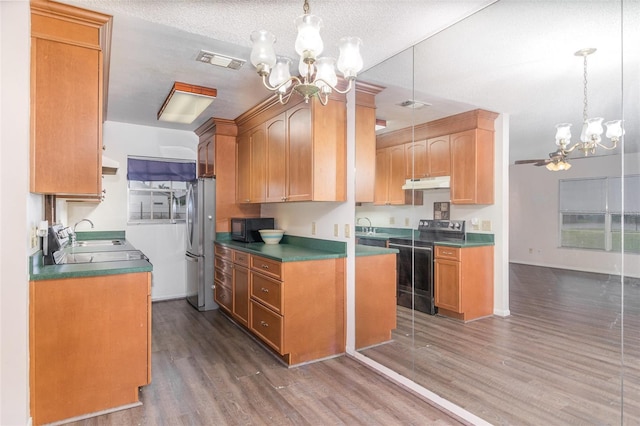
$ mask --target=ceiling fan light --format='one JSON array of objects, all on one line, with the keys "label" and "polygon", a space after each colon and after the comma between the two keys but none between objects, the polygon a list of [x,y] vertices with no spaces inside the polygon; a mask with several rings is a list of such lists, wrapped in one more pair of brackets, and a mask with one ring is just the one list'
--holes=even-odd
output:
[{"label": "ceiling fan light", "polygon": [[259,69],[266,65],[269,70],[276,64],[276,57],[274,48],[274,44],[276,40],[275,36],[271,33],[265,30],[259,30],[251,33],[252,49],[250,56],[250,61],[255,67]]},{"label": "ceiling fan light", "polygon": [[363,67],[363,60],[359,50],[362,43],[361,39],[357,37],[343,37],[339,43],[340,54],[338,59],[337,66],[340,72],[348,79],[356,78],[357,74]]},{"label": "ceiling fan light", "polygon": [[322,19],[316,16],[309,14],[305,14],[298,17],[295,21],[298,31],[297,37],[295,43],[295,51],[302,57],[310,56],[314,59],[323,52],[323,42],[320,36],[319,32],[322,27]]}]

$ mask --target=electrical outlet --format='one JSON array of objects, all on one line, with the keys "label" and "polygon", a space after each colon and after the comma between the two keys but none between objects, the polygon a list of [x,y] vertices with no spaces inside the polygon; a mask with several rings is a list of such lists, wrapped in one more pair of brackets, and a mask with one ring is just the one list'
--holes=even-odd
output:
[{"label": "electrical outlet", "polygon": [[405,220],[405,226],[409,227],[410,225],[410,218],[406,217]]},{"label": "electrical outlet", "polygon": [[337,237],[339,236],[339,226],[338,224],[334,224],[334,236]]},{"label": "electrical outlet", "polygon": [[389,216],[389,224],[391,225],[395,224],[395,217],[391,216],[390,218]]},{"label": "electrical outlet", "polygon": [[311,225],[311,235],[316,235],[316,222],[312,222]]},{"label": "electrical outlet", "polygon": [[37,229],[36,227],[32,227],[30,233],[30,244],[31,248],[35,248],[38,246],[38,242]]},{"label": "electrical outlet", "polygon": [[533,248],[529,248],[528,251],[529,249],[529,254],[533,254]]},{"label": "electrical outlet", "polygon": [[484,231],[491,231],[491,221],[489,220],[482,220],[481,223],[481,230]]},{"label": "electrical outlet", "polygon": [[345,224],[344,233],[345,233],[345,237],[348,238],[350,237],[350,226],[349,224]]}]

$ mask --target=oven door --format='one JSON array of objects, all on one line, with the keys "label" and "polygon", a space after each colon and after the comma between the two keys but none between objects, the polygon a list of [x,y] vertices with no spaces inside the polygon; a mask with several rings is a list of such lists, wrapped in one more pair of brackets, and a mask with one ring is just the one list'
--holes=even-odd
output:
[{"label": "oven door", "polygon": [[424,247],[416,246],[394,242],[389,242],[389,248],[393,248],[398,250],[397,259],[397,300],[398,305],[427,313],[431,315],[435,315],[437,311],[434,298],[434,267],[433,246]]}]

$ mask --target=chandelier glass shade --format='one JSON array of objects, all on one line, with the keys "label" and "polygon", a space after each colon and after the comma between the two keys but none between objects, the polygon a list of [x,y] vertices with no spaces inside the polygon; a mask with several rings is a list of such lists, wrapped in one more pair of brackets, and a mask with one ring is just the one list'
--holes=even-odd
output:
[{"label": "chandelier glass shade", "polygon": [[[321,57],[324,47],[320,32],[322,21],[319,17],[310,14],[308,0],[305,0],[303,8],[304,13],[294,21],[298,31],[295,43],[295,49],[300,58],[298,64],[298,70],[299,76],[291,76],[290,71],[292,60],[286,57],[276,57],[274,46],[276,39],[272,33],[264,30],[255,31],[251,34],[252,48],[250,59],[262,79],[264,86],[268,89],[277,93],[281,103],[286,104],[294,91],[301,95],[307,103],[313,96],[317,96],[322,104],[327,105],[329,94],[333,91],[343,94],[351,90],[353,81],[363,66],[363,62],[360,52],[361,40],[356,37],[343,37],[339,44],[339,58]],[[346,88],[342,90],[338,89],[338,77],[336,73],[336,67],[348,84]]]},{"label": "chandelier glass shade", "polygon": [[575,52],[575,56],[579,56],[583,57],[584,79],[583,124],[579,141],[571,146],[571,123],[561,123],[556,125],[555,143],[558,148],[556,152],[550,154],[551,161],[547,164],[547,169],[555,171],[562,170],[567,170],[571,167],[567,160],[567,155],[577,149],[586,156],[595,154],[597,148],[601,148],[607,150],[612,150],[616,148],[619,141],[624,134],[622,120],[614,120],[604,123],[607,129],[605,136],[611,141],[606,145],[602,143],[602,135],[604,131],[603,124],[604,119],[600,117],[594,118],[588,118],[587,75],[587,57],[595,52],[596,48],[586,48]]}]

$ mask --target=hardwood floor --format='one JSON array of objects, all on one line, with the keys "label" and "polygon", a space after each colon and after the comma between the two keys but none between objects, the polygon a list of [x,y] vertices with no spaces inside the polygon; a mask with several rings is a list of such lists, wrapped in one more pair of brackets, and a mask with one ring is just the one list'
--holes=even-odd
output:
[{"label": "hardwood floor", "polygon": [[[367,356],[413,379],[427,388],[493,424],[499,425],[640,424],[640,279],[626,279],[623,286],[620,277],[513,264],[510,268],[510,300],[511,316],[506,318],[493,317],[465,323],[439,316],[431,316],[399,307],[398,326],[393,335],[393,342],[363,351]],[[625,301],[623,310],[621,304],[622,293]],[[621,345],[624,339],[624,353]]]},{"label": "hardwood floor", "polygon": [[217,311],[199,313],[184,300],[153,303],[153,331],[152,384],[141,389],[141,406],[72,423],[78,425],[317,425],[340,424],[359,425],[458,425],[457,421],[352,359],[345,356],[289,369],[280,363],[269,353]]}]

